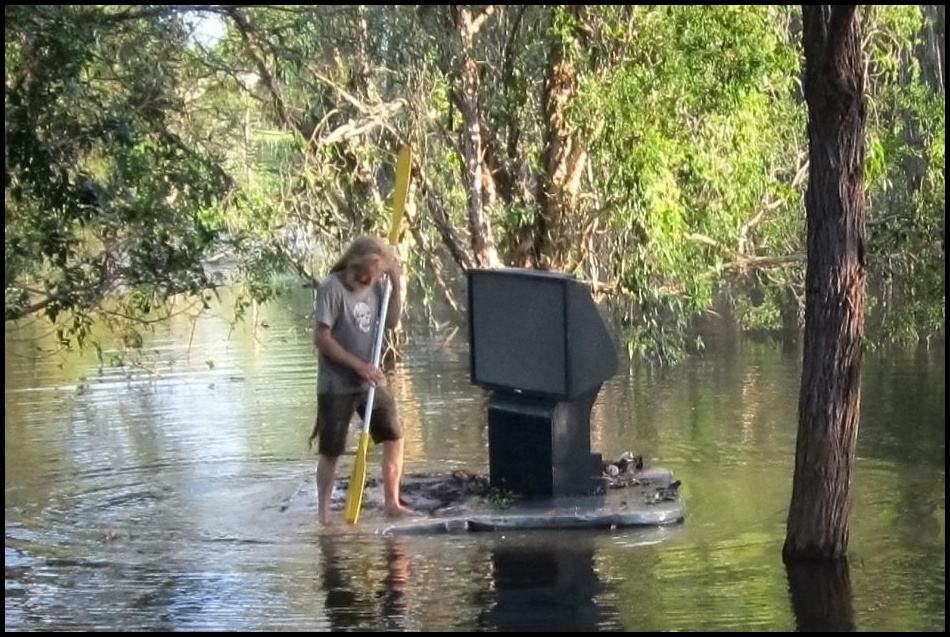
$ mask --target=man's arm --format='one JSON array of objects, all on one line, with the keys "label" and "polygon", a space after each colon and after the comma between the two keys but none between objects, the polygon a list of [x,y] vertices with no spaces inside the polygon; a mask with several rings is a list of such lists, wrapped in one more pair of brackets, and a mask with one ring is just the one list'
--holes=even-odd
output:
[{"label": "man's arm", "polygon": [[341,365],[348,367],[357,373],[359,377],[374,384],[382,381],[384,377],[381,371],[370,363],[362,360],[344,349],[333,337],[328,326],[321,323],[317,323],[314,330],[314,343],[318,350],[331,360]]},{"label": "man's arm", "polygon": [[389,329],[394,329],[398,326],[402,309],[401,287],[402,277],[402,269],[398,260],[394,260],[393,266],[387,273],[390,278],[391,288],[391,296],[386,318],[386,327]]}]

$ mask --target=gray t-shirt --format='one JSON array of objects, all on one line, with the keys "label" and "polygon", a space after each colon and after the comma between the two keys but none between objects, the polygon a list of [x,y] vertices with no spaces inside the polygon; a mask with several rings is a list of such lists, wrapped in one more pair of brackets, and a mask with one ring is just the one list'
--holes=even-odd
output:
[{"label": "gray t-shirt", "polygon": [[[367,362],[371,362],[373,344],[381,300],[380,284],[374,285],[357,295],[343,284],[342,273],[331,273],[318,285],[315,303],[315,322],[329,326],[332,337],[348,352]],[[363,391],[368,385],[350,368],[332,361],[321,352],[319,358],[318,393],[340,394]]]}]

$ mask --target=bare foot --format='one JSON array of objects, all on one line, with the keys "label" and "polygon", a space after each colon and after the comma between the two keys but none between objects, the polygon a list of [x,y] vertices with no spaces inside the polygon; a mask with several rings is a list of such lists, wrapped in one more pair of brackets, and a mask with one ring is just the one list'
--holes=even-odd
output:
[{"label": "bare foot", "polygon": [[400,504],[394,506],[386,507],[385,515],[389,519],[402,519],[414,517],[418,517],[419,513]]},{"label": "bare foot", "polygon": [[318,535],[323,536],[333,536],[346,534],[349,530],[342,522],[329,522],[328,524],[322,525],[318,531]]}]

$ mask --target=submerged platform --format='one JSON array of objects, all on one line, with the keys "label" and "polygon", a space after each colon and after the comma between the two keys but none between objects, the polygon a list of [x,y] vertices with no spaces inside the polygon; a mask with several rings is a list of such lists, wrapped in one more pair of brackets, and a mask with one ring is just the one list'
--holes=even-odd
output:
[{"label": "submerged platform", "polygon": [[[516,500],[500,504],[493,501],[491,496],[435,511],[429,516],[398,523],[378,526],[375,533],[386,535],[423,535],[445,533],[463,533],[519,530],[592,529],[607,529],[629,527],[662,526],[680,523],[686,518],[683,503],[679,495],[679,484],[670,471],[660,468],[637,471],[623,484],[615,484],[600,495],[564,497],[541,500]],[[413,507],[413,499],[407,496],[406,501]]]},{"label": "submerged platform", "polygon": [[[661,467],[621,474],[612,480],[605,476],[605,493],[596,495],[524,500],[506,500],[491,492],[477,497],[463,497],[458,503],[432,510],[430,515],[396,523],[376,523],[375,533],[386,535],[415,535],[523,530],[598,529],[665,526],[680,523],[685,519],[685,511],[679,492],[679,483],[670,471]],[[455,474],[409,477],[404,488],[406,503],[422,512],[434,498],[425,496],[427,483],[443,494],[468,482],[487,484],[487,478]]]},{"label": "submerged platform", "polygon": [[[334,490],[331,516],[336,520],[325,532],[392,535],[416,535],[524,530],[599,529],[669,526],[685,521],[685,510],[679,489],[680,484],[671,471],[660,467],[644,468],[637,457],[634,461],[605,464],[602,493],[588,496],[576,496],[545,499],[525,499],[490,488],[488,475],[463,470],[406,474],[403,479],[401,493],[404,504],[417,512],[416,516],[395,522],[383,516],[383,498],[381,481],[375,475],[367,480],[359,524],[354,527],[342,524],[342,511],[348,487],[348,477],[341,477]],[[282,513],[288,513],[292,519],[304,519],[309,527],[316,512],[315,486],[312,474],[289,495],[272,506]]]}]

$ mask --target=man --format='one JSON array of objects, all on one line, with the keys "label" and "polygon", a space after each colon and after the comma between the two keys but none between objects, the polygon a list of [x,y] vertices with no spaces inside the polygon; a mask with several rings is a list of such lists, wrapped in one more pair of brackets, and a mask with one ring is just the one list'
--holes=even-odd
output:
[{"label": "man", "polygon": [[386,321],[387,329],[397,326],[401,311],[400,266],[390,248],[381,240],[371,237],[360,237],[353,242],[316,290],[314,342],[319,352],[318,413],[310,441],[319,436],[317,478],[319,522],[328,525],[330,499],[334,485],[337,462],[345,446],[350,419],[357,408],[362,418],[366,405],[366,391],[371,383],[377,386],[370,428],[371,437],[376,444],[383,444],[382,466],[386,515],[392,519],[410,515],[411,511],[401,505],[399,495],[403,463],[404,440],[392,395],[384,388],[385,378],[380,369],[372,365],[374,329],[382,301],[382,277],[389,276],[392,290]]}]

